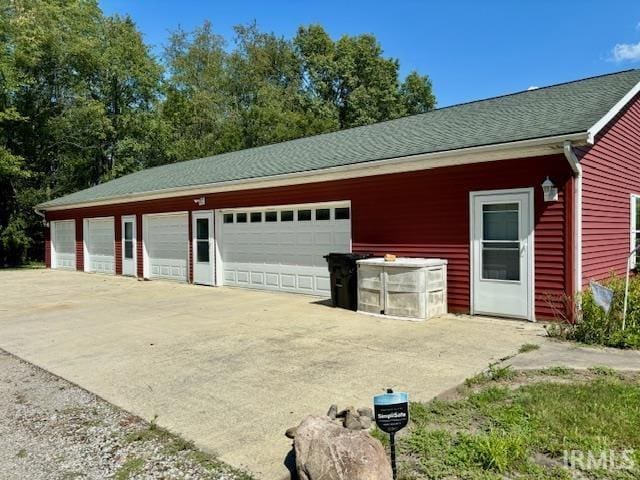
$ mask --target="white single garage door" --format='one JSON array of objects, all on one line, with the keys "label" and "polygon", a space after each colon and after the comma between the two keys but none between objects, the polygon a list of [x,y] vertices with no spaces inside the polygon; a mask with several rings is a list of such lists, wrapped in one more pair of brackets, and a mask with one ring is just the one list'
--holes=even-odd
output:
[{"label": "white single garage door", "polygon": [[323,256],[332,252],[351,252],[351,224],[349,203],[336,204],[317,204],[301,206],[282,206],[270,208],[221,211],[222,225],[218,243],[221,249],[223,284],[320,295],[330,295],[330,284],[327,264]]},{"label": "white single garage door", "polygon": [[159,278],[183,281],[187,281],[188,237],[188,217],[186,213],[177,214],[147,215],[143,216],[143,242],[145,250],[145,278]]},{"label": "white single garage door", "polygon": [[115,272],[115,261],[114,250],[115,246],[114,225],[114,217],[106,217],[104,218],[92,218],[86,219],[84,224],[85,228],[84,236],[85,250],[85,271],[114,274]]},{"label": "white single garage door", "polygon": [[63,221],[51,221],[51,267],[55,269],[67,269],[76,270],[75,239],[75,220],[67,220]]}]

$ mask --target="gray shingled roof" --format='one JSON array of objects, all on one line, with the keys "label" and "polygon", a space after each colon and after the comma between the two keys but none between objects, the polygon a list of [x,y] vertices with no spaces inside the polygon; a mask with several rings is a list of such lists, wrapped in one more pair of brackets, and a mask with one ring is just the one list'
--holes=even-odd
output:
[{"label": "gray shingled roof", "polygon": [[42,204],[43,208],[106,200],[128,195],[155,192],[169,189],[317,170],[410,155],[445,151],[581,132],[585,132],[607,113],[620,99],[640,81],[640,69],[621,72],[439,109],[427,113],[355,128],[293,140],[285,142],[156,167],[134,173]]}]

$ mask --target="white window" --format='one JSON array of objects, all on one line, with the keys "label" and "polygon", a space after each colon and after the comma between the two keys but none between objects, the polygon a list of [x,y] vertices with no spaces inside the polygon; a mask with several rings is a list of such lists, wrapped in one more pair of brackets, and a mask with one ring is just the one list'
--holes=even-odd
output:
[{"label": "white window", "polygon": [[[631,231],[631,251],[634,252],[636,248],[640,247],[640,195],[631,195],[631,209],[630,207],[631,215],[630,223]],[[640,268],[640,255],[633,254],[630,264],[635,266],[635,268]]]}]

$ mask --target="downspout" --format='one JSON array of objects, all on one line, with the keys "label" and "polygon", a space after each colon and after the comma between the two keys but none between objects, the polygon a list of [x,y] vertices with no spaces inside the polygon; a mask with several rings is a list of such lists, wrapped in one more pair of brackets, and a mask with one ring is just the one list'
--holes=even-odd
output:
[{"label": "downspout", "polygon": [[574,182],[574,218],[573,222],[574,234],[574,257],[573,261],[574,267],[574,293],[579,293],[582,289],[582,168],[578,159],[574,153],[571,141],[565,141],[563,148],[564,154],[572,170]]},{"label": "downspout", "polygon": [[40,210],[39,209],[34,207],[34,212],[39,216],[42,218],[42,222],[43,226],[48,227],[49,227],[49,223],[46,219],[46,217],[44,213]]}]

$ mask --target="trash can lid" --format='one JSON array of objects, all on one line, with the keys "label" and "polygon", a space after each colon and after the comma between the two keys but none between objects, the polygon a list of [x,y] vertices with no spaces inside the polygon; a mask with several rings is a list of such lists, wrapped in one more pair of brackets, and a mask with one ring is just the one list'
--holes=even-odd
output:
[{"label": "trash can lid", "polygon": [[394,261],[386,261],[381,257],[377,257],[375,258],[361,259],[357,260],[357,264],[374,265],[389,267],[411,267],[416,268],[438,266],[445,265],[449,262],[445,259],[435,258],[410,258],[402,257],[398,258]]}]

